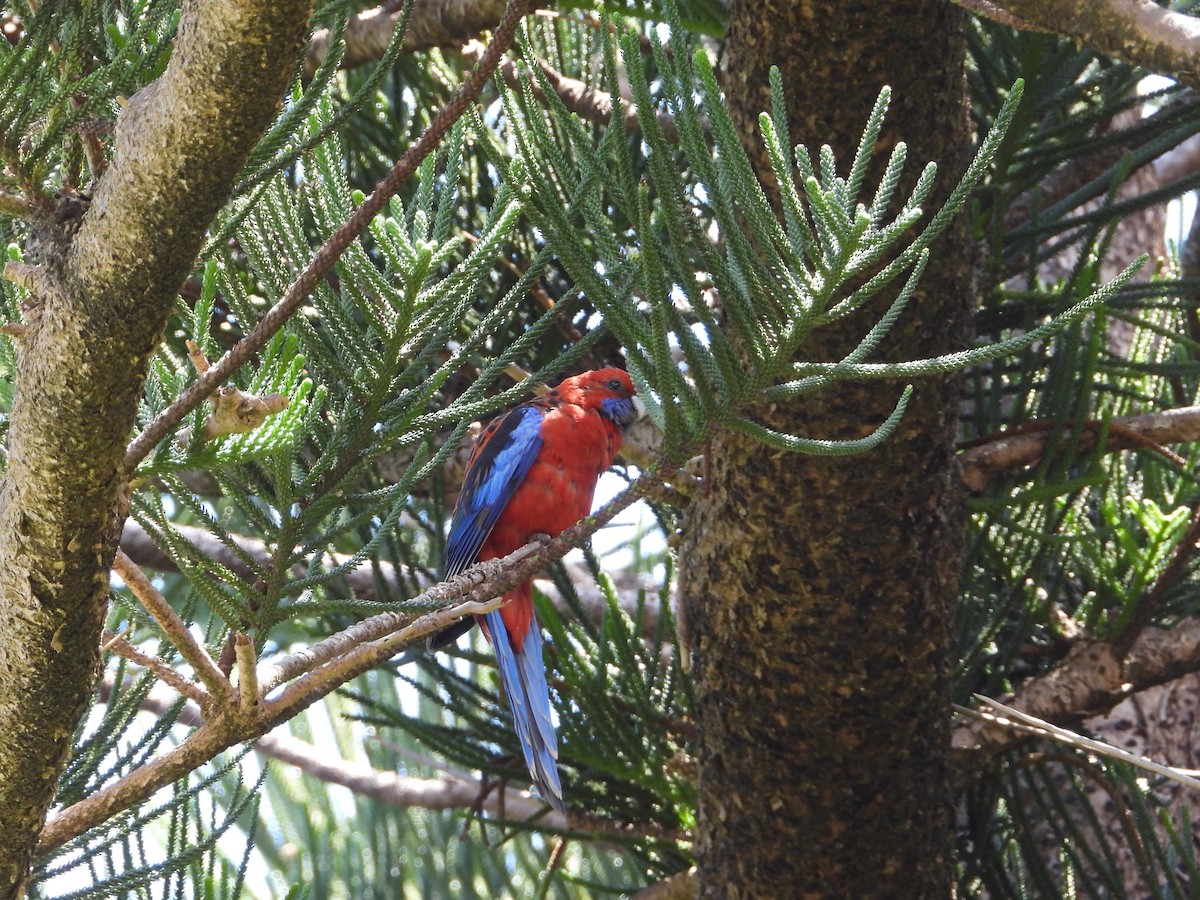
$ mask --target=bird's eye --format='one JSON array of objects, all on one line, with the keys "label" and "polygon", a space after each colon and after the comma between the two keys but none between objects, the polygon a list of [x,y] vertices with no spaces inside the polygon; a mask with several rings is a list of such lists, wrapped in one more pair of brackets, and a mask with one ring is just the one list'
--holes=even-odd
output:
[{"label": "bird's eye", "polygon": [[613,379],[607,382],[607,388],[615,392],[620,391],[622,387],[622,385],[620,381],[616,379]]}]

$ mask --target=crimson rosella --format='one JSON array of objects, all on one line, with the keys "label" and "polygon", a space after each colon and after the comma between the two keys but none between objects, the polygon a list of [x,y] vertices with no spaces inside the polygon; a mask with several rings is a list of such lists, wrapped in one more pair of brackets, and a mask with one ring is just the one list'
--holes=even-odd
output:
[{"label": "crimson rosella", "polygon": [[[611,466],[622,441],[622,430],[639,414],[630,377],[620,369],[606,368],[567,378],[546,394],[516,407],[491,421],[476,440],[454,512],[446,549],[446,577],[453,577],[477,561],[500,558],[524,546],[537,534],[556,536],[589,513],[598,477]],[[529,771],[541,796],[559,811],[565,811],[557,765],[558,751],[542,657],[542,636],[533,611],[531,585],[527,583],[505,595],[511,601],[500,609],[476,618],[495,651],[500,675]],[[429,644],[437,650],[470,628],[468,620],[437,635]]]}]

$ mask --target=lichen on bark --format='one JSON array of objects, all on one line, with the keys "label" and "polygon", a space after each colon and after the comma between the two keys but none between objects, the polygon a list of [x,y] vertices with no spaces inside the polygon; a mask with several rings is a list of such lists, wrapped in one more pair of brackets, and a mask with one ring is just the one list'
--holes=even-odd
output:
[{"label": "lichen on bark", "polygon": [[[698,859],[702,897],[797,897],[948,896],[951,878],[948,773],[948,710],[944,677],[948,615],[957,586],[963,537],[961,489],[951,467],[959,388],[955,378],[921,381],[896,435],[871,454],[848,458],[811,458],[763,449],[736,435],[723,435],[711,445],[712,480],[689,512],[685,609],[694,672],[700,767]],[[893,89],[892,115],[880,141],[884,152],[899,138],[907,142],[909,160],[937,160],[943,173],[933,209],[965,167],[969,152],[960,14],[949,4],[911,0],[889,5],[883,17],[877,4],[733,0],[728,41],[728,103],[764,180],[769,182],[756,116],[770,105],[767,69],[779,65],[788,96],[792,143],[831,144],[845,172],[880,87]],[[941,238],[914,300],[879,353],[886,359],[916,358],[962,348],[968,341],[972,285],[971,254],[962,228]],[[901,385],[876,382],[836,385],[800,404],[763,406],[755,412],[765,424],[782,432],[837,439],[860,437],[888,416]],[[800,350],[806,360],[840,360],[871,324],[869,309],[841,324],[817,331]]]},{"label": "lichen on bark", "polygon": [[185,2],[172,59],[159,81],[135,94],[118,122],[112,160],[95,189],[90,207],[68,230],[52,225],[38,234],[40,314],[23,334],[8,436],[8,467],[0,488],[0,835],[0,900],[18,897],[74,730],[86,707],[94,681],[110,564],[125,516],[128,475],[123,466],[147,364],[203,237],[257,139],[276,113],[307,29],[308,2]]}]

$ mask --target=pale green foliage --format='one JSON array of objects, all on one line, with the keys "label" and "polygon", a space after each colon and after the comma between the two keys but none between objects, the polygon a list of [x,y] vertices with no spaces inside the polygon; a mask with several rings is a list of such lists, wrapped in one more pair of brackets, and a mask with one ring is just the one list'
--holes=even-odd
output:
[{"label": "pale green foliage", "polygon": [[[247,750],[215,760],[149,803],[116,817],[107,828],[97,830],[40,859],[34,870],[30,898],[54,897],[84,900],[151,896],[150,885],[160,897],[195,897],[202,889],[207,897],[242,897],[245,862],[257,825],[259,783],[246,784],[238,767]],[[143,701],[157,681],[146,672],[126,682],[133,673],[119,660],[112,670],[113,684],[107,701],[76,735],[76,752],[59,782],[58,802],[70,805],[118,777],[128,774],[171,746],[171,729],[182,703],[156,718],[142,709]]]}]

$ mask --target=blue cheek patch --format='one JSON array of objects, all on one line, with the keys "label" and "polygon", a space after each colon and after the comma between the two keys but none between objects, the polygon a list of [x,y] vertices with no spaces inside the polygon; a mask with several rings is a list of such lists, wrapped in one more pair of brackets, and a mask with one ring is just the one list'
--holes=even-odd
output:
[{"label": "blue cheek patch", "polygon": [[601,412],[605,417],[623,426],[627,425],[633,421],[636,416],[635,408],[631,398],[606,398],[600,402]]}]

